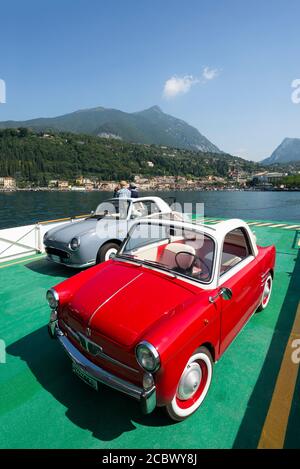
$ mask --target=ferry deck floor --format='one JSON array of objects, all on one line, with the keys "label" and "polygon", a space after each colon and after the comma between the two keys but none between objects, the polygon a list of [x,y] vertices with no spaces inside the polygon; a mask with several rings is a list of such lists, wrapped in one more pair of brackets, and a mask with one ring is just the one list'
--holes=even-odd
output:
[{"label": "ferry deck floor", "polygon": [[46,290],[68,276],[73,275],[73,271],[48,262],[40,255],[0,264],[0,339],[6,343],[6,363],[0,363],[0,448],[173,448],[300,448],[300,382],[299,363],[292,361],[293,346],[300,340],[300,226],[284,223],[253,222],[252,227],[260,245],[275,244],[277,249],[277,262],[272,297],[268,307],[264,312],[255,314],[215,366],[212,387],[202,407],[187,420],[179,423],[171,423],[160,408],[147,416],[142,415],[136,402],[104,386],[97,393],[72,374],[70,361],[57,342],[49,339],[46,328],[50,312],[45,300]]}]

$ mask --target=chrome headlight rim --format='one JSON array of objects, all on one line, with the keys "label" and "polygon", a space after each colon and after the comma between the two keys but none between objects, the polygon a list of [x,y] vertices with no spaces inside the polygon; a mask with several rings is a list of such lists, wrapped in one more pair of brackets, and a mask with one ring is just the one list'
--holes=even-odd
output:
[{"label": "chrome headlight rim", "polygon": [[[75,237],[72,238],[69,244],[69,248],[73,251],[75,251],[79,249],[80,245],[80,238],[75,236]],[[72,243],[74,242],[75,240],[77,244],[76,247],[73,247]]]},{"label": "chrome headlight rim", "polygon": [[[153,373],[157,371],[160,367],[160,357],[159,353],[155,347],[150,343],[147,341],[142,341],[137,344],[137,345],[135,349],[135,353],[136,359],[139,365],[140,365],[142,369],[149,373]],[[146,367],[144,366],[140,355],[143,348],[147,350],[150,355],[153,359],[153,366],[151,367]]]},{"label": "chrome headlight rim", "polygon": [[[52,310],[58,309],[57,308],[59,304],[59,296],[55,289],[52,288],[48,290],[46,294],[46,298],[49,306]],[[49,295],[52,295],[53,302],[51,304],[51,300],[49,299]]]}]

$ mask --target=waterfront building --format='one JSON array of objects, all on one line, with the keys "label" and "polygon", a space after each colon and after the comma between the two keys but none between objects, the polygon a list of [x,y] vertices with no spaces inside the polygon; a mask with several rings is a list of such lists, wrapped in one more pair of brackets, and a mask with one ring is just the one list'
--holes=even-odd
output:
[{"label": "waterfront building", "polygon": [[14,190],[16,187],[16,182],[15,178],[11,177],[0,177],[0,189],[10,190]]}]

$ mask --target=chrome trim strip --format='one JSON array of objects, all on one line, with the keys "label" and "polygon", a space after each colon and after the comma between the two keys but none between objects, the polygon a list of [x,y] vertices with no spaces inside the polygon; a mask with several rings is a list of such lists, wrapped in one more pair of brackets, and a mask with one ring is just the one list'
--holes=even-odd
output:
[{"label": "chrome trim strip", "polygon": [[[94,355],[96,357],[102,358],[114,364],[127,369],[135,373],[139,373],[140,372],[136,369],[131,367],[130,366],[123,363],[101,351]],[[74,338],[76,340],[81,344],[80,340],[79,335],[87,342],[94,344],[99,347],[102,347],[90,340],[85,336],[81,333],[78,333],[75,331],[62,320],[61,320],[64,326]],[[86,351],[92,355],[89,351],[90,350],[86,350]]]},{"label": "chrome trim strip", "polygon": [[89,375],[96,380],[137,400],[141,403],[142,408],[145,413],[149,413],[153,411],[156,406],[156,389],[155,384],[150,390],[146,391],[141,387],[139,387],[116,376],[97,366],[89,360],[73,346],[66,336],[59,334],[60,330],[57,326],[57,334],[56,336],[62,346],[69,357]]},{"label": "chrome trim strip", "polygon": [[261,277],[264,281],[268,275],[270,271],[269,270],[265,272],[266,273],[261,274]]}]

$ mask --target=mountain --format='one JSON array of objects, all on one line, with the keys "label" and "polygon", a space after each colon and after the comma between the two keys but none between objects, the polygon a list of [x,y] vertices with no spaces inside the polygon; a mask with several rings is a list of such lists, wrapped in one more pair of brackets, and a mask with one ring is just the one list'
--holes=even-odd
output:
[{"label": "mountain", "polygon": [[78,111],[52,118],[40,118],[24,121],[10,121],[0,122],[0,128],[19,128],[21,127],[30,128],[36,131],[47,131],[51,130],[62,132],[82,133],[96,136],[113,138],[135,143],[163,145],[185,149],[205,152],[220,153],[222,152],[196,129],[188,124],[184,121],[164,113],[157,105],[143,111],[132,113],[123,112],[119,110],[100,107]]},{"label": "mountain", "polygon": [[263,160],[261,163],[266,165],[273,164],[284,164],[286,163],[300,161],[300,138],[285,138],[282,142],[274,151],[270,157]]}]

